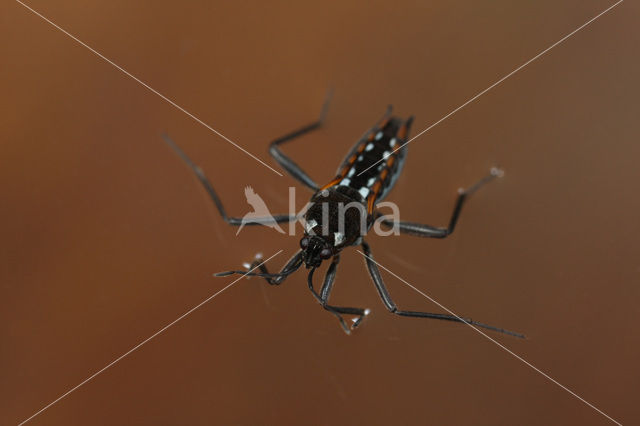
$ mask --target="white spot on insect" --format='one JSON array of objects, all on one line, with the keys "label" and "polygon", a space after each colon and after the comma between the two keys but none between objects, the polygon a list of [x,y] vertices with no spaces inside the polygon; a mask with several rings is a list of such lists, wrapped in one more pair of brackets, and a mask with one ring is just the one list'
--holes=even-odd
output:
[{"label": "white spot on insect", "polygon": [[251,264],[247,262],[244,262],[242,265],[244,268],[248,270],[251,269]]},{"label": "white spot on insect", "polygon": [[350,179],[346,178],[342,180],[339,185],[344,186],[348,186],[350,183],[351,182]]},{"label": "white spot on insect", "polygon": [[384,162],[380,164],[377,168],[378,171],[382,171],[386,166],[386,165]]},{"label": "white spot on insect", "polygon": [[376,179],[376,177],[374,177],[370,178],[367,182],[367,186],[370,187],[375,183]]},{"label": "white spot on insect", "polygon": [[345,235],[339,232],[335,232],[334,235],[334,245],[337,246],[341,244],[345,241]]},{"label": "white spot on insect", "polygon": [[390,141],[389,145],[392,149],[396,144],[396,139],[394,138],[393,137]]},{"label": "white spot on insect", "polygon": [[368,188],[364,187],[363,187],[359,189],[359,193],[361,194],[363,198],[366,198],[369,193],[370,192]]},{"label": "white spot on insect", "polygon": [[371,310],[368,308],[366,308],[364,312],[364,314],[365,316],[370,314]]},{"label": "white spot on insect", "polygon": [[370,151],[374,148],[374,144],[372,143],[370,143],[366,145],[365,150],[366,151]]},{"label": "white spot on insect", "polygon": [[347,176],[348,177],[352,177],[355,173],[355,168],[351,168],[348,173]]},{"label": "white spot on insect", "polygon": [[383,154],[382,158],[386,160],[391,153],[390,151],[384,151]]},{"label": "white spot on insect", "polygon": [[314,227],[318,225],[317,221],[312,219],[312,220],[306,222],[305,225],[305,230],[308,232],[310,232]]},{"label": "white spot on insect", "polygon": [[380,140],[382,138],[383,134],[380,130],[375,136],[375,140]]},{"label": "white spot on insect", "polygon": [[325,189],[321,191],[320,195],[323,197],[327,197],[329,195],[329,191],[326,189]]},{"label": "white spot on insect", "polygon": [[361,155],[357,158],[357,162],[358,160],[359,162],[363,160],[363,155]]}]

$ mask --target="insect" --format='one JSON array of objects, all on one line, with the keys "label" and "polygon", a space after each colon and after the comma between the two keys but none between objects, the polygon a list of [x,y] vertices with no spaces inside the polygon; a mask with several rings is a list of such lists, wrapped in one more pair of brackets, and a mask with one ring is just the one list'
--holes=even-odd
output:
[{"label": "insect", "polygon": [[[403,120],[392,115],[392,106],[388,107],[382,118],[360,138],[349,152],[339,168],[336,176],[323,186],[319,186],[301,167],[281,151],[280,146],[322,127],[326,114],[328,100],[324,105],[318,120],[274,140],[269,147],[270,154],[280,166],[294,178],[314,192],[305,215],[305,232],[300,242],[300,249],[285,265],[279,273],[270,273],[258,257],[245,271],[225,271],[214,275],[221,276],[236,274],[263,277],[270,285],[279,285],[290,275],[304,265],[308,271],[307,283],[310,290],[322,307],[337,317],[343,330],[349,335],[369,313],[369,309],[330,305],[329,299],[334,283],[341,252],[348,247],[360,245],[363,250],[368,271],[378,293],[388,311],[399,316],[436,319],[469,324],[517,337],[524,338],[522,334],[456,316],[445,314],[400,310],[392,299],[382,279],[378,266],[374,261],[370,246],[364,240],[365,234],[378,218],[388,227],[397,226],[400,233],[421,237],[445,238],[453,233],[462,208],[468,197],[483,185],[502,173],[494,167],[489,174],[467,189],[459,191],[448,226],[438,227],[410,222],[389,223],[376,209],[377,204],[387,196],[395,184],[403,168],[407,154],[406,143],[413,117]],[[228,216],[221,200],[204,173],[167,135],[163,138],[191,169],[204,187],[225,222],[233,226],[251,225],[271,223],[285,223],[297,220],[296,216],[278,215],[262,218],[254,218],[251,223],[243,223],[242,218]],[[331,259],[320,292],[316,291],[313,282],[314,273],[322,262]],[[341,211],[338,206],[350,203],[360,206],[359,212],[349,209]],[[352,325],[348,324],[342,315],[353,315]],[[261,272],[248,272],[257,268]]]}]

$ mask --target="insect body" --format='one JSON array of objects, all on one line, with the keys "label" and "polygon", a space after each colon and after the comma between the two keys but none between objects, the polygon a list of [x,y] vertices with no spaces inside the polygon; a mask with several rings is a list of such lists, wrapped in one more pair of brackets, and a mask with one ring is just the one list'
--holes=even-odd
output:
[{"label": "insect body", "polygon": [[[305,253],[304,260],[307,267],[318,267],[321,261],[337,255],[346,247],[361,244],[365,233],[370,229],[375,218],[374,209],[377,203],[383,199],[393,186],[402,169],[407,151],[406,145],[394,152],[394,148],[399,148],[405,141],[412,119],[403,122],[396,118],[389,117],[390,109],[381,122],[369,131],[351,150],[338,170],[336,177],[317,191],[311,199],[305,218],[305,237],[299,242]],[[323,216],[323,210],[327,210],[326,220]],[[343,208],[351,205],[357,208]]]},{"label": "insect body", "polygon": [[[250,271],[256,268],[261,272],[235,271],[220,272],[217,276],[237,274],[263,277],[270,285],[278,285],[304,264],[309,271],[307,282],[312,293],[324,309],[334,314],[347,334],[369,313],[369,309],[336,306],[328,304],[342,250],[347,247],[360,245],[365,255],[366,265],[375,286],[385,306],[390,312],[401,316],[437,319],[470,324],[517,337],[524,335],[455,316],[443,314],[400,310],[392,299],[383,281],[368,244],[364,240],[366,233],[378,218],[387,226],[396,226],[400,233],[423,237],[444,238],[453,232],[465,200],[482,185],[500,174],[497,169],[468,189],[460,191],[447,227],[438,227],[410,222],[390,223],[376,211],[376,206],[392,189],[403,168],[407,153],[406,141],[413,117],[403,120],[391,115],[391,106],[381,120],[360,139],[346,156],[335,177],[324,186],[320,186],[292,160],[279,149],[281,145],[319,128],[323,122],[326,109],[326,103],[320,118],[312,123],[273,141],[269,150],[273,158],[294,178],[314,191],[305,215],[305,233],[300,242],[300,249],[285,265],[279,273],[270,273],[258,258],[250,267]],[[194,172],[208,193],[224,220],[234,226],[243,226],[242,219],[228,216],[218,195],[200,168],[195,165],[172,140],[165,136],[165,140],[180,156]],[[252,222],[243,225],[283,223],[297,220],[297,216],[277,215],[264,218],[253,218]],[[330,259],[331,263],[327,271],[320,292],[316,291],[313,284],[314,273],[324,260]],[[355,315],[352,325],[348,325],[342,315]]]}]

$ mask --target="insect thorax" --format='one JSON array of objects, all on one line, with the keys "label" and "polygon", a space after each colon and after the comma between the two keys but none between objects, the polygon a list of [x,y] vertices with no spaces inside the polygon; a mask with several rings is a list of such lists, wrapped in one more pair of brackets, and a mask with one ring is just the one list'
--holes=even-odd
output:
[{"label": "insect thorax", "polygon": [[317,192],[310,200],[311,204],[305,215],[305,230],[308,234],[322,236],[331,246],[339,249],[350,245],[359,244],[362,237],[372,225],[372,218],[368,217],[367,207],[363,198],[355,189],[344,186],[336,186]]}]

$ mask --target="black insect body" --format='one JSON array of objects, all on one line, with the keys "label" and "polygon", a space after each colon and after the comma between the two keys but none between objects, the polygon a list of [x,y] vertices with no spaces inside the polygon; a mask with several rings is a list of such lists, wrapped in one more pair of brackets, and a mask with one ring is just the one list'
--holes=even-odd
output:
[{"label": "black insect body", "polygon": [[398,119],[390,116],[390,108],[382,121],[375,126],[353,147],[341,165],[335,178],[315,193],[305,216],[305,237],[299,242],[304,252],[304,262],[308,268],[320,266],[321,261],[337,255],[344,247],[362,244],[362,239],[375,220],[374,211],[375,205],[384,198],[393,186],[403,166],[407,150],[406,146],[393,151],[404,143],[412,118],[403,123]]},{"label": "black insect body", "polygon": [[[371,226],[367,217],[361,214],[358,209],[351,208],[345,209],[345,207],[355,202],[361,205],[362,199],[357,192],[347,187],[337,187],[320,191],[311,198],[309,207],[304,217],[305,221],[305,235],[300,241],[301,248],[304,252],[303,260],[307,268],[320,266],[322,261],[337,255],[345,247],[357,244],[361,238],[361,229],[363,224],[367,230]],[[344,227],[341,231],[339,224],[342,219]],[[326,216],[326,220],[322,219]]]},{"label": "black insect body", "polygon": [[[524,337],[520,334],[452,315],[399,310],[391,298],[372,255],[370,247],[364,240],[366,233],[377,219],[389,227],[395,226],[399,232],[416,236],[436,238],[445,238],[453,232],[465,200],[481,186],[500,174],[497,169],[468,189],[460,190],[448,227],[438,227],[408,222],[393,223],[376,211],[376,206],[392,189],[403,168],[407,153],[406,141],[413,117],[405,121],[391,115],[391,106],[380,121],[364,134],[347,155],[334,178],[321,188],[294,162],[281,151],[279,146],[316,129],[322,125],[327,107],[326,103],[320,118],[312,123],[273,141],[270,145],[270,154],[294,178],[314,191],[305,215],[305,233],[300,242],[300,249],[285,265],[279,273],[270,273],[260,259],[256,259],[249,269],[257,268],[261,272],[227,271],[215,275],[222,276],[237,274],[264,277],[269,284],[278,285],[304,264],[309,271],[307,282],[312,293],[324,309],[334,314],[347,334],[369,313],[368,309],[334,306],[329,304],[329,297],[334,283],[341,252],[346,247],[360,245],[364,251],[368,271],[384,304],[389,311],[400,316],[430,318],[470,324],[517,337]],[[200,168],[191,161],[173,141],[164,135],[165,140],[191,168],[205,188],[225,221],[234,226],[243,226],[242,219],[228,216],[216,192]],[[315,271],[323,261],[332,259],[319,293],[314,289],[313,276]],[[297,216],[283,215],[253,219],[248,225],[289,222],[297,220]],[[342,315],[355,315],[353,322],[349,327]]]}]

